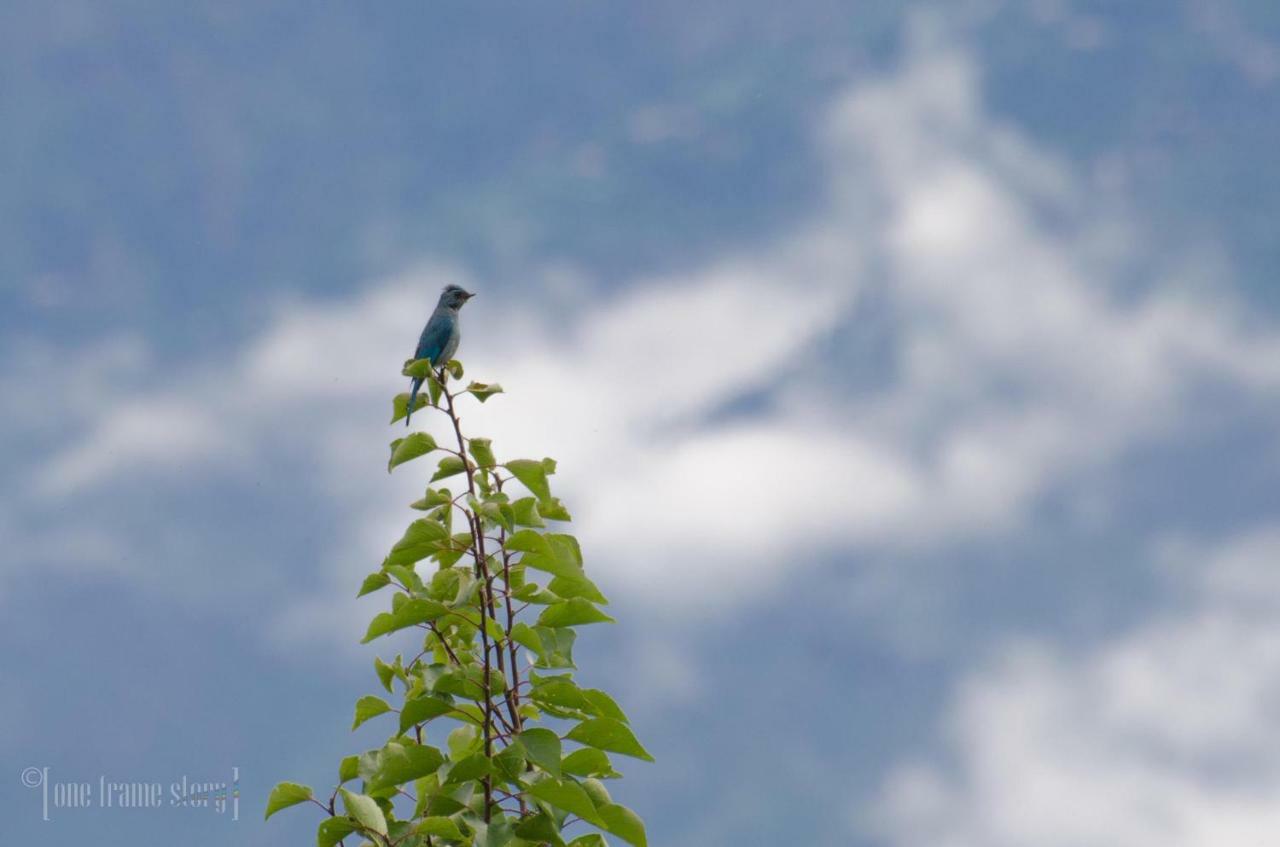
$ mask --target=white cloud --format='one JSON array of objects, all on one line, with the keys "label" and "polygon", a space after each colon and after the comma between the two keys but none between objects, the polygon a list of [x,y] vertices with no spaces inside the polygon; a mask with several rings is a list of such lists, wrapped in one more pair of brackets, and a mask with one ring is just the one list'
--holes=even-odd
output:
[{"label": "white cloud", "polygon": [[[402,381],[396,374],[440,285],[459,280],[482,291],[466,312],[463,351],[472,376],[503,381],[510,393],[466,415],[470,430],[490,434],[505,454],[553,455],[561,460],[560,481],[592,557],[610,581],[665,603],[676,602],[663,582],[677,578],[700,609],[724,607],[827,550],[945,543],[959,536],[992,536],[1021,525],[1042,495],[1084,478],[1137,443],[1176,432],[1194,389],[1204,381],[1271,392],[1280,380],[1280,338],[1249,327],[1228,298],[1210,302],[1183,292],[1174,280],[1137,301],[1117,292],[1118,260],[1142,249],[1129,224],[1077,187],[1074,173],[985,110],[976,62],[935,28],[920,26],[916,46],[895,75],[855,85],[834,104],[819,133],[830,174],[830,200],[790,234],[663,278],[634,280],[622,291],[547,309],[534,294],[502,302],[455,268],[433,266],[376,284],[348,302],[294,302],[238,355],[153,390],[119,392],[95,419],[87,438],[36,472],[37,487],[52,503],[131,474],[190,474],[198,463],[270,462],[350,516],[327,545],[332,588],[302,602],[311,612],[286,615],[285,630],[327,629],[358,576],[389,546],[421,481],[410,467],[386,480],[383,414]],[[854,391],[831,339],[865,331],[884,333],[890,369],[875,387]],[[561,266],[547,269],[545,290],[560,290]],[[868,300],[882,304],[883,318],[869,317]],[[755,405],[749,412],[732,412],[745,397]]]},{"label": "white cloud", "polygon": [[895,845],[988,847],[1124,845],[1128,847],[1245,847],[1270,842],[1280,823],[1275,797],[1280,790],[1280,729],[1273,718],[1280,699],[1280,581],[1274,564],[1280,560],[1280,530],[1270,527],[1205,556],[1193,590],[1199,598],[1187,608],[1166,612],[1112,641],[1078,655],[1036,643],[1009,647],[991,667],[977,672],[961,685],[946,718],[947,762],[930,760],[902,766],[893,774],[876,806],[882,835]]},{"label": "white cloud", "polygon": [[[913,510],[911,523],[924,535],[1005,527],[1045,490],[1112,459],[1131,444],[1174,430],[1190,411],[1187,395],[1205,380],[1273,393],[1280,378],[1280,341],[1250,328],[1229,296],[1210,301],[1182,290],[1177,279],[1169,279],[1150,296],[1136,301],[1122,297],[1114,244],[1131,228],[1073,186],[1073,173],[984,112],[972,60],[925,30],[916,57],[897,77],[856,89],[834,108],[828,131],[839,207],[869,235],[894,313],[895,382],[878,396],[864,397],[854,406],[856,428],[877,438],[888,452],[906,455],[927,493]],[[1143,248],[1131,239],[1126,255]],[[1065,215],[1065,225],[1046,222]]]},{"label": "white cloud", "polygon": [[92,483],[110,476],[126,465],[166,464],[174,468],[186,457],[230,450],[227,431],[208,419],[208,408],[191,399],[178,396],[142,398],[114,406],[90,439],[73,444],[59,454],[51,465],[42,469],[36,490],[45,495],[66,496]]}]

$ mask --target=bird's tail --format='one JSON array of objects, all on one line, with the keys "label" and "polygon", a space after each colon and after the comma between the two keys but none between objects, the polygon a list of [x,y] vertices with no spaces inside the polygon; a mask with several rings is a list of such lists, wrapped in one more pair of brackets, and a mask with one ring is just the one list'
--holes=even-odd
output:
[{"label": "bird's tail", "polygon": [[411,384],[411,390],[406,407],[406,426],[409,426],[410,419],[415,403],[419,391],[422,383],[422,379],[414,378]]}]

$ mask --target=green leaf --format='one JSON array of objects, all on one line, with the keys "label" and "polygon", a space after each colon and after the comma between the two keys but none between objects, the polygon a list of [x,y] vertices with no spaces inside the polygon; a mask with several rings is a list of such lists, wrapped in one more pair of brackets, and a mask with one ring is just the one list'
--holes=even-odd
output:
[{"label": "green leaf", "polygon": [[432,482],[462,473],[466,470],[466,466],[462,459],[456,456],[450,455],[441,459],[438,465],[437,470],[430,480]]},{"label": "green leaf", "polygon": [[464,573],[470,574],[455,568],[446,567],[439,570],[431,576],[429,591],[432,598],[448,603],[454,603],[458,594]]},{"label": "green leaf", "polygon": [[603,751],[590,747],[585,747],[577,750],[564,757],[561,767],[564,772],[585,777],[615,778],[620,775],[614,770],[608,757]]},{"label": "green leaf", "polygon": [[517,622],[511,630],[510,635],[512,640],[539,655],[543,653],[543,644],[537,633],[527,624],[522,622]]},{"label": "green leaf", "polygon": [[358,777],[358,770],[359,756],[352,755],[343,758],[340,763],[339,770],[339,782],[344,783]]},{"label": "green leaf", "polygon": [[597,833],[588,833],[573,840],[568,847],[607,847],[607,843],[603,837]]},{"label": "green leaf", "polygon": [[434,558],[441,567],[450,567],[463,557],[468,550],[472,539],[470,532],[453,534],[448,544],[442,547],[440,551],[435,554]]},{"label": "green leaf", "polygon": [[479,401],[483,403],[492,395],[503,392],[503,388],[498,384],[486,384],[474,381],[472,381],[465,390],[475,396]]},{"label": "green leaf", "polygon": [[[477,667],[470,666],[463,668],[456,668],[445,672],[436,680],[432,687],[433,691],[439,694],[450,694],[473,700],[483,699],[485,692],[485,676],[483,670]],[[490,681],[490,693],[497,693],[501,690],[493,684],[498,680],[491,676]]]},{"label": "green leaf", "polygon": [[543,728],[531,728],[525,730],[518,735],[529,760],[554,776],[559,777],[561,772],[561,740],[553,730]]},{"label": "green leaf", "polygon": [[582,575],[582,559],[575,541],[571,541],[571,536],[539,533],[530,529],[522,529],[509,536],[505,544],[505,550],[512,552],[522,552],[521,564],[550,573],[555,576],[575,577]]},{"label": "green leaf", "polygon": [[554,706],[585,711],[589,708],[589,703],[584,694],[572,680],[566,676],[548,679],[535,685],[530,692],[530,696],[539,703]]},{"label": "green leaf", "polygon": [[482,753],[475,753],[456,763],[449,771],[445,784],[451,785],[482,778],[492,772],[492,766],[488,758]]},{"label": "green leaf", "polygon": [[372,779],[377,772],[382,753],[382,749],[376,749],[367,751],[357,757],[357,775],[366,782]]},{"label": "green leaf", "polygon": [[[390,422],[393,424],[406,417],[407,406],[409,395],[407,392],[396,395],[393,399],[393,416]],[[414,412],[418,411],[427,405],[427,397],[420,393],[415,401]]]},{"label": "green leaf", "polygon": [[601,828],[637,847],[647,847],[647,843],[644,825],[640,817],[628,808],[617,804],[609,804],[598,808],[599,815],[605,823]]},{"label": "green leaf", "polygon": [[485,629],[491,641],[500,646],[505,640],[506,634],[501,624],[494,619],[487,616],[484,618]]},{"label": "green leaf", "polygon": [[366,785],[366,790],[373,791],[401,785],[433,773],[443,764],[444,758],[441,752],[434,747],[412,743],[389,742],[380,753],[377,760],[377,769]]},{"label": "green leaf", "polygon": [[274,787],[270,793],[266,809],[264,820],[268,819],[279,810],[313,799],[313,790],[308,786],[290,782],[281,782]]},{"label": "green leaf", "polygon": [[405,376],[424,380],[430,377],[434,377],[435,368],[429,359],[414,359],[406,362],[401,372]]},{"label": "green leaf", "polygon": [[437,601],[419,598],[403,602],[392,612],[386,612],[376,615],[370,624],[362,643],[367,643],[377,637],[415,625],[429,622],[449,613],[448,607]]},{"label": "green leaf", "polygon": [[529,527],[544,527],[545,523],[539,513],[536,497],[525,497],[516,500],[511,504],[514,512],[514,521],[517,525]]},{"label": "green leaf", "polygon": [[447,840],[461,841],[464,837],[455,822],[448,817],[436,816],[429,816],[422,819],[415,831],[420,835],[441,837]]},{"label": "green leaf", "polygon": [[573,598],[546,607],[538,618],[537,625],[551,627],[562,627],[604,622],[613,622],[612,618],[601,611],[591,602],[582,598]]},{"label": "green leaf", "polygon": [[393,693],[393,681],[396,675],[396,669],[382,661],[380,657],[375,657],[375,670],[380,682],[388,693]]},{"label": "green leaf", "polygon": [[357,596],[361,597],[378,590],[383,587],[389,584],[390,580],[388,574],[381,572],[376,572],[368,575],[363,582],[360,590]]},{"label": "green leaf", "polygon": [[598,779],[588,778],[581,781],[580,784],[595,806],[599,807],[613,803],[612,799],[606,787]]},{"label": "green leaf", "polygon": [[496,819],[486,825],[482,820],[467,818],[468,824],[474,831],[472,847],[506,847],[513,842],[513,826],[511,822],[506,820]]},{"label": "green leaf", "polygon": [[435,489],[429,487],[426,491],[424,497],[417,501],[411,504],[411,508],[422,511],[426,511],[438,506],[443,506],[452,502],[452,495],[450,489]]},{"label": "green leaf", "polygon": [[525,751],[521,742],[516,738],[493,757],[494,765],[500,774],[511,780],[518,778],[524,773],[526,761]]},{"label": "green leaf", "polygon": [[553,521],[568,522],[572,520],[571,514],[563,505],[560,500],[553,498],[553,500],[540,505],[539,512],[547,521]]},{"label": "green leaf", "polygon": [[396,619],[394,613],[380,613],[373,618],[361,643],[367,643],[377,637],[395,631],[399,628],[396,624]]},{"label": "green leaf", "polygon": [[478,731],[474,726],[464,725],[454,729],[449,733],[447,741],[450,752],[450,759],[454,761],[460,761],[480,749],[482,743]]},{"label": "green leaf", "polygon": [[[572,679],[566,676],[545,678],[537,682],[530,692],[531,698],[545,708],[562,716],[573,717],[561,711],[566,709],[614,719],[627,724],[627,716],[608,694],[598,689],[580,689]],[[539,678],[534,673],[534,680]]]},{"label": "green leaf", "polygon": [[464,721],[476,727],[482,727],[484,723],[484,712],[474,703],[454,703],[454,718],[460,721]]},{"label": "green leaf", "polygon": [[550,557],[554,555],[544,534],[528,529],[522,529],[510,535],[506,540],[504,546],[507,551],[543,555]]},{"label": "green leaf", "polygon": [[425,696],[411,699],[405,702],[400,717],[400,733],[404,732],[414,725],[425,722],[453,711],[454,706],[447,701],[437,697]]},{"label": "green leaf", "polygon": [[608,600],[600,591],[591,580],[582,574],[571,576],[558,576],[552,579],[548,585],[550,590],[561,597],[566,599],[579,597],[603,605],[608,604]]},{"label": "green leaf", "polygon": [[359,698],[355,707],[355,715],[352,730],[357,728],[372,717],[391,711],[391,706],[379,697],[370,695]]},{"label": "green leaf", "polygon": [[576,632],[570,628],[559,628],[537,627],[535,631],[543,643],[543,649],[538,663],[539,667],[556,668],[573,668],[572,650],[576,639]]},{"label": "green leaf", "polygon": [[469,504],[474,512],[478,512],[487,522],[500,526],[510,533],[515,530],[514,519],[514,514],[509,504],[497,500],[479,501],[472,499]]},{"label": "green leaf", "polygon": [[595,718],[579,723],[565,737],[591,747],[614,752],[652,762],[654,758],[643,747],[626,724],[612,718]]},{"label": "green leaf", "polygon": [[548,533],[546,537],[560,560],[571,563],[581,571],[583,564],[583,558],[579,543],[574,536],[563,533]]},{"label": "green leaf", "polygon": [[518,480],[540,501],[548,500],[551,496],[546,469],[542,462],[524,459],[519,459],[508,462],[503,465]]},{"label": "green leaf", "polygon": [[541,605],[550,605],[562,600],[559,596],[533,583],[527,583],[513,593],[516,600]]},{"label": "green leaf", "polygon": [[528,794],[557,808],[576,815],[587,822],[603,827],[604,820],[599,816],[593,803],[582,787],[572,780],[544,776],[530,784],[527,789]]},{"label": "green leaf", "polygon": [[583,694],[590,704],[590,710],[601,716],[615,719],[624,723],[629,723],[627,716],[610,695],[600,689],[584,689]]},{"label": "green leaf", "polygon": [[355,825],[348,817],[330,817],[320,823],[317,834],[317,847],[334,847],[356,829]]},{"label": "green leaf", "polygon": [[470,604],[473,599],[478,596],[481,585],[481,581],[469,570],[463,570],[451,569],[457,576],[453,596],[446,600],[453,607]]},{"label": "green leaf", "polygon": [[388,465],[388,472],[399,465],[429,453],[437,449],[436,441],[428,433],[418,432],[396,440],[391,443],[391,453]]},{"label": "green leaf", "polygon": [[339,788],[339,792],[342,797],[345,810],[357,823],[367,830],[385,836],[387,832],[387,823],[382,810],[373,798],[363,794],[356,794],[344,788]]},{"label": "green leaf", "polygon": [[544,519],[560,521],[570,521],[572,519],[570,514],[559,499],[553,497],[546,501],[539,503],[539,512]]},{"label": "green leaf", "polygon": [[491,447],[491,440],[486,438],[471,438],[468,442],[468,449],[479,467],[491,467],[497,465]]},{"label": "green leaf", "polygon": [[445,794],[439,793],[430,797],[426,805],[426,812],[432,816],[444,816],[453,815],[466,809],[464,804]]},{"label": "green leaf", "polygon": [[396,564],[411,565],[430,555],[439,549],[448,547],[450,539],[448,529],[440,522],[427,518],[420,518],[411,523],[402,537],[393,547],[386,560],[386,564]]},{"label": "green leaf", "polygon": [[417,820],[427,815],[427,806],[432,796],[438,792],[439,788],[438,773],[418,779],[414,783],[413,791],[416,797],[413,811],[408,820]]},{"label": "green leaf", "polygon": [[464,371],[462,363],[458,360],[452,359],[445,363],[445,368],[452,377],[459,380],[463,377]]},{"label": "green leaf", "polygon": [[396,564],[386,565],[385,571],[390,578],[397,581],[412,593],[421,591],[424,587],[421,579],[412,565]]},{"label": "green leaf", "polygon": [[522,818],[516,823],[515,834],[522,839],[541,845],[550,843],[559,847],[563,847],[564,842],[560,835],[560,828],[553,816],[540,809],[537,813]]}]

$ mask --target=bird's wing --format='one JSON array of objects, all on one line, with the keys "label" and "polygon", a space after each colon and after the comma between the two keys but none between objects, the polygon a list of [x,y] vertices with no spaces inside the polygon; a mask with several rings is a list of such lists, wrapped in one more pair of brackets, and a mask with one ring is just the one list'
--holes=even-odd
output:
[{"label": "bird's wing", "polygon": [[437,361],[454,331],[454,319],[448,314],[434,314],[426,325],[421,335],[415,354],[415,359],[430,359],[435,366],[445,364]]}]

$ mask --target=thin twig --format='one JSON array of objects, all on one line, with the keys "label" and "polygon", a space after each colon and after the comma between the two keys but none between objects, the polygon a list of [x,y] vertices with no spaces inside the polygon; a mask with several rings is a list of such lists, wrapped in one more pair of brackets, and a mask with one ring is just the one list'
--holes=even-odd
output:
[{"label": "thin twig", "polygon": [[[491,758],[493,751],[493,709],[489,675],[490,671],[489,640],[485,624],[486,608],[492,618],[492,598],[481,597],[481,619],[479,629],[482,643],[484,704],[484,750],[487,758]],[[442,372],[441,391],[447,403],[447,413],[453,426],[467,481],[468,491],[472,497],[476,498],[475,469],[465,456],[466,446],[455,407],[453,393],[445,386]],[[488,585],[487,557],[485,551],[483,527],[481,517],[468,509],[462,509],[472,528],[473,552],[476,563],[477,576],[482,580],[482,585]],[[483,816],[486,823],[490,823],[492,812],[493,787],[491,774],[484,777],[484,807]]]}]

